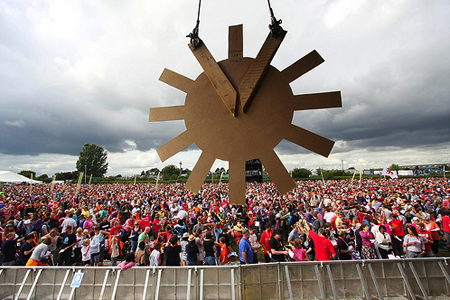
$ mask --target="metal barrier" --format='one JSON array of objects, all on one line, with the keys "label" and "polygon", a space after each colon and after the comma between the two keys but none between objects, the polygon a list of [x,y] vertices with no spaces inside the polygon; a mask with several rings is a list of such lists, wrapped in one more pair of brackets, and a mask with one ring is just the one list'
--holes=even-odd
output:
[{"label": "metal barrier", "polygon": [[[135,299],[298,299],[417,299],[450,299],[450,268],[446,258],[421,259],[346,261],[288,263],[225,266],[215,267],[135,267],[124,271],[116,267],[36,267],[32,268],[22,267],[0,267],[0,299]],[[79,288],[71,287],[72,280],[78,272],[84,273]]]}]

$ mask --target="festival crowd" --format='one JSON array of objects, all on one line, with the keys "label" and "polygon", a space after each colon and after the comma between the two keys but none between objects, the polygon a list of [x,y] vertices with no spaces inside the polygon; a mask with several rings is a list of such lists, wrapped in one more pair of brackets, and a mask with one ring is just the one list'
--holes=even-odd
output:
[{"label": "festival crowd", "polygon": [[438,256],[439,248],[450,248],[449,180],[434,178],[393,179],[380,179],[329,181],[297,181],[297,188],[285,195],[281,195],[272,182],[247,184],[246,204],[233,206],[228,203],[228,184],[205,184],[198,195],[186,190],[183,184],[101,184],[76,186],[72,184],[8,184],[0,186],[0,264],[4,266],[72,265],[119,266],[124,270],[133,266],[160,266],[221,265],[233,263],[249,264],[261,262],[310,261],[431,257]]}]

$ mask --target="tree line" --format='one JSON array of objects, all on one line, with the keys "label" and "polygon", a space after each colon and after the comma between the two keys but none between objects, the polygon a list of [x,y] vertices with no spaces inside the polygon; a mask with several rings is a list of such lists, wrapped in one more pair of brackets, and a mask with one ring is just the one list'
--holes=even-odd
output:
[{"label": "tree line", "polygon": [[[86,143],[80,152],[79,157],[76,163],[76,170],[65,172],[59,172],[55,174],[56,181],[71,181],[75,182],[82,171],[89,180],[91,175],[95,182],[115,182],[120,179],[125,180],[129,179],[133,180],[135,176],[128,177],[124,177],[120,174],[113,176],[105,177],[108,169],[107,152],[103,147],[95,144]],[[161,170],[155,167],[148,170],[143,170],[138,177],[140,181],[154,181],[158,179],[163,182],[186,181],[192,171],[186,168],[182,168],[180,162],[180,168],[174,165],[165,166]],[[305,168],[295,168],[290,171],[291,177],[297,180],[312,179],[322,179],[326,180],[337,179],[342,179],[352,176],[356,170],[340,170],[334,169],[330,170],[324,169],[317,169],[313,171]],[[45,174],[36,176],[36,172],[29,170],[24,170],[19,173],[23,176],[45,182],[51,182],[53,178]],[[221,176],[224,174],[228,174],[229,170],[225,170],[225,168],[221,167],[210,173],[206,180],[215,181],[223,177],[224,181],[227,181],[228,176]],[[400,169],[399,164],[391,164],[389,168],[394,171]],[[270,175],[263,169],[264,178],[270,180]]]}]

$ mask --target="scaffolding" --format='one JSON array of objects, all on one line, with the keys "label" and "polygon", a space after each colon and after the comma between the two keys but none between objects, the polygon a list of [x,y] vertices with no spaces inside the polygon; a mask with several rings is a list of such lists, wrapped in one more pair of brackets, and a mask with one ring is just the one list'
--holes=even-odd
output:
[{"label": "scaffolding", "polygon": [[[450,269],[447,258],[429,258],[423,259],[374,260],[348,261],[277,263],[248,265],[181,267],[134,267],[124,271],[116,267],[0,267],[0,299],[102,299],[215,299],[347,299],[450,299]],[[78,287],[70,287],[77,273],[84,274]]]}]

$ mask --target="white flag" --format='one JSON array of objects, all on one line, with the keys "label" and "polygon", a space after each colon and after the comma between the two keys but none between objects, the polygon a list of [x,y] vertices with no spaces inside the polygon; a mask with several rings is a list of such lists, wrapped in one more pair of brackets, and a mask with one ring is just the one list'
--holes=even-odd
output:
[{"label": "white flag", "polygon": [[398,178],[398,177],[397,173],[392,171],[387,168],[384,168],[382,174],[382,175],[386,176],[387,175],[391,177],[392,178]]}]

